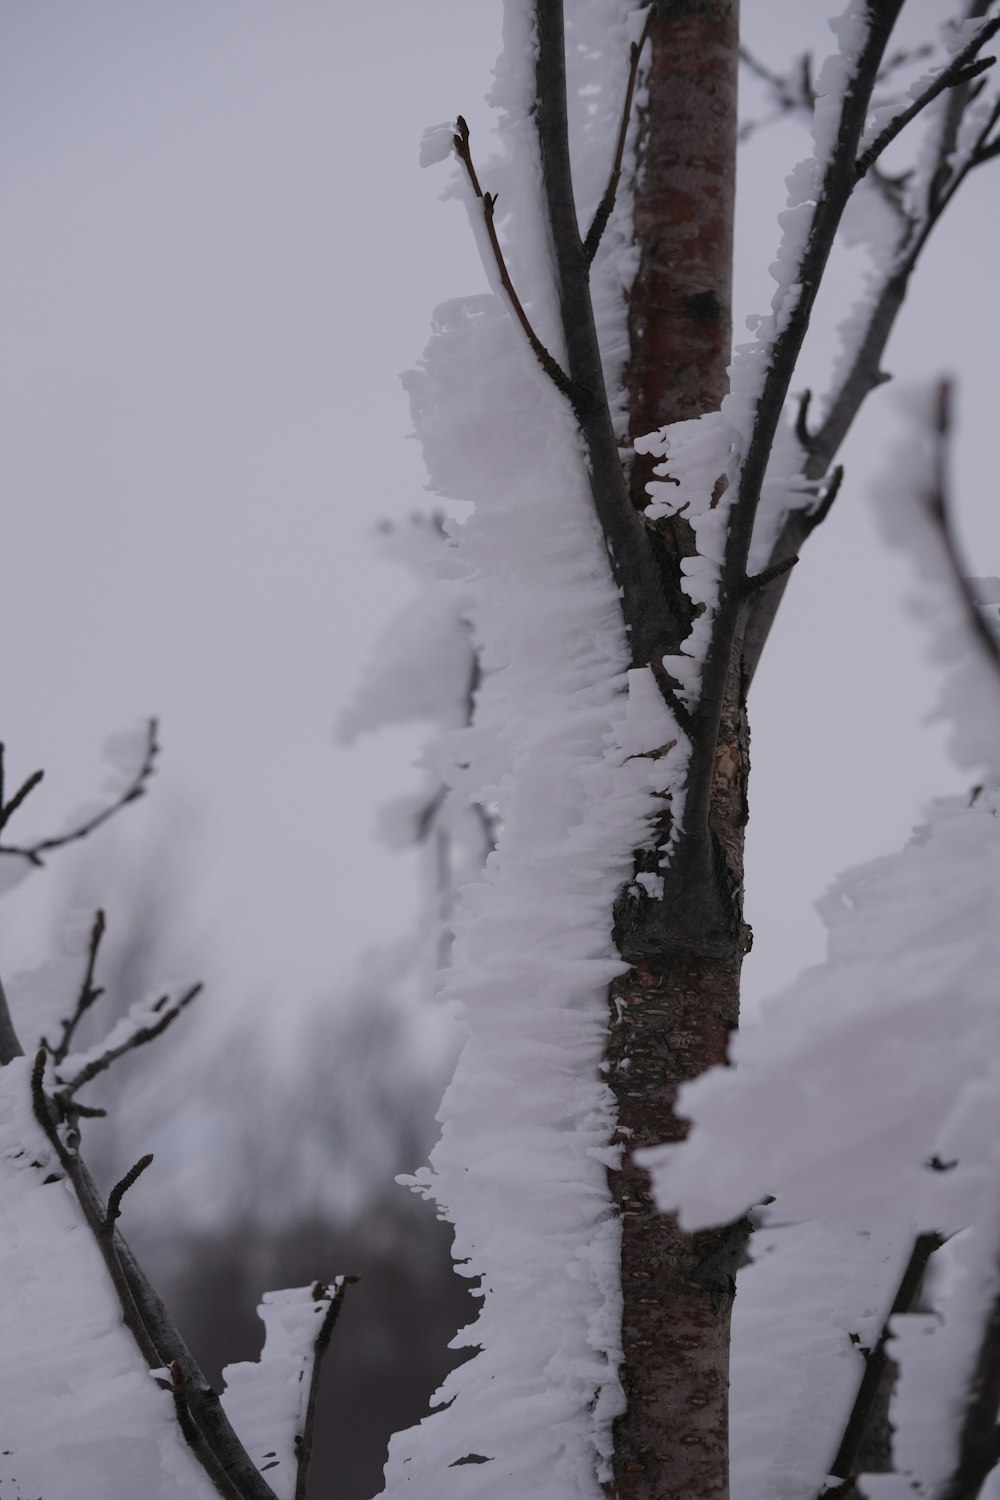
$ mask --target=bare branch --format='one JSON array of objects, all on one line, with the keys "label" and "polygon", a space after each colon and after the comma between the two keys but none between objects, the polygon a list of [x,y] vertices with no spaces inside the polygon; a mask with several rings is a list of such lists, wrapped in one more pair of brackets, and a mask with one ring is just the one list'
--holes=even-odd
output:
[{"label": "bare branch", "polygon": [[812,393],[811,389],[805,389],[800,396],[794,429],[797,440],[804,451],[808,453],[811,448],[813,440],[808,427],[808,414],[812,398]]},{"label": "bare branch", "polygon": [[655,0],[647,8],[646,17],[639,40],[630,46],[629,70],[625,98],[614,157],[608,183],[584,240],[583,246],[584,256],[588,265],[592,263],[614,206],[620,177],[640,59],[656,13]]},{"label": "bare branch", "polygon": [[978,51],[1000,28],[1000,17],[994,17],[983,25],[973,38],[906,109],[901,112],[878,134],[869,148],[858,157],[855,166],[856,178],[861,179],[886,148],[919,113],[945,90],[968,84],[994,64],[995,58],[977,58]]},{"label": "bare branch", "polygon": [[[62,1035],[57,1046],[51,1049],[54,1062],[59,1065],[68,1054],[73,1035],[82,1017],[104,992],[103,987],[93,985],[96,962],[105,927],[105,918],[103,910],[98,909],[95,915],[89,942],[87,964],[74,1010],[62,1023]],[[43,1037],[42,1044],[48,1046]]]},{"label": "bare branch", "polygon": [[203,984],[199,982],[189,987],[175,1003],[169,1004],[169,995],[163,995],[152,1007],[153,1011],[159,1013],[159,1019],[155,1023],[137,1028],[120,1044],[107,1050],[87,1064],[71,1079],[61,1083],[58,1099],[65,1105],[80,1088],[108,1069],[118,1058],[153,1040],[164,1032],[181,1013],[203,991]]},{"label": "bare branch", "polygon": [[[141,766],[124,791],[105,807],[66,832],[25,846],[0,846],[0,855],[18,856],[37,866],[45,864],[42,855],[87,837],[125,807],[145,794],[147,782],[154,772],[159,748],[157,740],[157,721],[154,717],[148,723],[146,751]],[[35,772],[7,805],[0,828],[42,778],[42,772]]]},{"label": "bare branch", "polygon": [[457,130],[453,138],[454,151],[464,165],[474,192],[483,204],[484,222],[500,280],[513,312],[542,368],[562,394],[572,400],[573,392],[572,382],[535,333],[511,280],[495,228],[494,215],[496,196],[482,190],[473,164],[469,142],[469,128],[463,116],[459,115],[456,122]]}]

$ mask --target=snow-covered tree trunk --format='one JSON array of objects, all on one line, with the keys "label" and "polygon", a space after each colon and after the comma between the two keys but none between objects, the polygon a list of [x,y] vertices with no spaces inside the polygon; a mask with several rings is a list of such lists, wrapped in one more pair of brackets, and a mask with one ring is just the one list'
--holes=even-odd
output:
[{"label": "snow-covered tree trunk", "polygon": [[[662,8],[651,27],[644,104],[639,113],[632,229],[639,262],[628,308],[629,354],[625,377],[630,442],[666,426],[718,410],[728,387],[737,121],[738,0],[706,1]],[[729,1335],[736,1269],[745,1239],[743,1228],[690,1236],[653,1205],[646,1172],[635,1165],[630,1148],[610,1183],[622,1216],[623,1382],[628,1407],[615,1426],[615,1494],[626,1497],[725,1495],[728,1491]],[[742,917],[743,850],[748,762],[748,735],[738,651],[733,653],[712,803],[712,829],[724,854],[729,921],[722,936],[689,921],[631,932],[627,909],[615,937],[632,969],[612,985],[608,1059],[621,1140],[630,1147],[683,1138],[685,1127],[673,1112],[679,1085],[725,1059],[729,1035],[738,1020],[740,968],[746,945]],[[668,649],[678,652],[694,606],[683,590],[680,562],[695,551],[691,525],[676,514],[655,523],[663,587],[679,629]],[[629,488],[636,511],[645,509],[655,461],[639,452],[630,459]],[[655,875],[667,827],[661,823],[636,866]]]}]

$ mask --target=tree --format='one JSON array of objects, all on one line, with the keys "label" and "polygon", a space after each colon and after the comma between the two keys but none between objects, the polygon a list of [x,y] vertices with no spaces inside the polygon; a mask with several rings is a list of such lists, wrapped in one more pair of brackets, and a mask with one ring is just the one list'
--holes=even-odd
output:
[{"label": "tree", "polygon": [[[443,1139],[415,1181],[453,1220],[464,1272],[481,1280],[482,1312],[466,1339],[478,1351],[444,1383],[441,1410],[393,1446],[389,1493],[568,1496],[725,1495],[728,1332],[735,1278],[752,1225],[746,1209],[773,1189],[749,1171],[700,1207],[689,1184],[662,1190],[685,1224],[657,1213],[635,1148],[681,1142],[680,1086],[725,1060],[749,934],[742,917],[742,843],[748,776],[747,692],[786,578],[802,544],[835,502],[841,475],[831,467],[852,417],[880,379],[880,357],[922,245],[969,172],[996,155],[1000,106],[984,82],[983,46],[1000,27],[988,4],[974,3],[924,80],[887,51],[903,0],[857,0],[838,23],[838,51],[816,77],[770,78],[780,107],[812,113],[815,154],[792,173],[773,307],[726,377],[737,45],[734,4],[671,4],[631,19],[617,0],[589,0],[564,16],[560,0],[511,0],[495,98],[504,113],[505,156],[481,174],[463,118],[430,134],[425,156],[458,155],[461,186],[496,295],[445,305],[411,395],[436,488],[476,506],[441,566],[459,582],[476,649],[474,720],[447,725],[431,756],[455,806],[472,804],[502,837],[456,913],[446,989],[464,1004],[469,1037],[443,1108]],[[65,1069],[74,1012],[51,1078],[43,1051],[30,1069],[2,1017],[10,1173],[25,1203],[61,1204],[62,1218],[43,1220],[62,1287],[89,1224],[135,1340],[174,1406],[176,1430],[124,1358],[120,1329],[90,1371],[94,1387],[120,1378],[147,1464],[160,1452],[159,1493],[277,1494],[295,1468],[294,1424],[278,1399],[289,1368],[273,1359],[236,1375],[242,1447],[113,1226],[133,1169],[101,1205],[78,1158],[78,1073]],[[872,291],[818,425],[806,397],[787,411],[797,363],[826,263],[849,201],[861,195],[878,230]],[[958,1193],[951,1214],[974,1213],[976,1297],[962,1311],[978,1368],[948,1415],[958,1460],[933,1480],[950,1496],[976,1492],[992,1458],[996,1359],[989,1214]],[[278,1348],[302,1377],[343,1291],[341,1286],[268,1306]],[[850,1420],[863,1428],[888,1382],[885,1337],[849,1329],[871,1351]],[[931,487],[920,555],[954,561],[943,483]],[[927,137],[909,173],[887,172],[882,155],[919,115]],[[926,1228],[901,1267],[911,1308],[930,1247]],[[967,599],[959,645],[992,649]],[[178,1010],[187,992],[161,1011],[133,1016],[132,1040]],[[896,1237],[869,1276],[899,1279]],[[929,428],[939,459],[948,426],[942,401]],[[993,802],[979,795],[970,811],[988,832]],[[953,1180],[933,1130],[932,1173]],[[105,1492],[125,1494],[136,1479],[117,1468]],[[898,1489],[918,1468],[896,1453]],[[857,1442],[840,1477],[848,1486],[860,1461]],[[80,1278],[102,1285],[93,1254]],[[834,1244],[848,1258],[853,1221]]]},{"label": "tree", "polygon": [[[770,78],[782,107],[813,112],[815,155],[792,175],[772,313],[737,360],[726,395],[737,49],[734,5],[662,6],[632,41],[630,79],[608,82],[609,12],[572,8],[542,1],[508,11],[508,49],[494,98],[504,111],[509,160],[479,173],[464,120],[428,140],[429,159],[453,140],[487,270],[524,338],[522,365],[487,305],[445,308],[412,395],[435,487],[477,505],[457,544],[476,578],[472,625],[481,643],[483,675],[471,736],[454,746],[458,793],[492,787],[506,827],[488,892],[473,891],[459,925],[451,992],[466,1002],[470,1037],[446,1106],[445,1132],[422,1184],[455,1220],[457,1252],[486,1283],[486,1305],[468,1341],[485,1346],[443,1388],[449,1406],[428,1428],[423,1465],[497,1464],[476,1490],[491,1495],[516,1477],[522,1492],[575,1493],[588,1452],[616,1495],[725,1495],[729,1311],[750,1220],[685,1233],[655,1211],[634,1147],[684,1138],[675,1106],[680,1085],[725,1060],[749,934],[742,917],[742,845],[748,770],[747,692],[797,551],[833,505],[843,475],[831,466],[855,414],[883,377],[880,359],[920,250],[969,171],[995,155],[996,101],[983,91],[981,50],[1000,22],[975,4],[938,69],[909,88],[886,84],[902,62],[886,53],[901,5],[853,6],[838,24],[840,51],[817,80]],[[848,201],[865,194],[881,217],[868,305],[816,426],[807,393],[788,426],[785,408],[820,283]],[[609,176],[594,182],[595,119],[607,126],[607,92],[626,97],[647,39],[646,98],[633,142],[640,167],[631,218],[615,205],[629,105]],[[594,909],[595,868],[614,886],[614,945],[627,967],[612,979],[607,1051],[597,1053],[597,956],[612,960],[610,919]],[[567,1295],[566,1259],[591,1294],[573,1293],[592,1334],[574,1343],[557,1321],[548,1344],[537,1328],[538,1309]],[[593,1195],[552,1266],[544,1250],[554,1232],[535,1196]],[[887,173],[882,155],[923,110],[931,122],[916,170]],[[532,1390],[539,1415],[530,1435],[503,1427],[506,1390]],[[612,1121],[619,1158],[608,1158],[612,1217],[585,1157],[601,1150]],[[580,518],[571,550],[572,501],[558,514],[551,490],[586,489],[599,534]],[[414,1493],[423,1438],[397,1448],[395,1475]],[[540,1063],[560,1021],[583,1014],[593,1027],[568,1030],[550,1076]],[[602,549],[610,559],[613,589],[581,602]],[[511,1131],[498,1105],[518,1088],[532,1127]],[[566,65],[574,69],[569,95],[598,101],[591,121],[567,120]],[[616,1386],[617,1246],[621,1234],[622,1392]],[[625,723],[615,722],[615,670],[630,674]],[[498,993],[504,993],[510,1044],[498,1057]],[[533,920],[532,903],[566,911],[566,926]],[[578,1093],[562,1088],[572,1053],[579,1053]],[[598,723],[623,757],[612,774]],[[600,1061],[608,1089],[583,1086]],[[553,975],[553,953],[581,966]],[[506,237],[497,232],[497,202],[507,205]],[[621,282],[635,276],[626,319]],[[591,1414],[573,1430],[566,1407]]]}]

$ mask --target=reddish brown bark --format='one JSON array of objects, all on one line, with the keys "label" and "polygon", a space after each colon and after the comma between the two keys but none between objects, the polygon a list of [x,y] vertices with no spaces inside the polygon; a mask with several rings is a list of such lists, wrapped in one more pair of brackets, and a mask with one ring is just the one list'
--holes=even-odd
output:
[{"label": "reddish brown bark", "polygon": [[[731,337],[732,223],[735,179],[738,0],[675,0],[660,6],[640,135],[634,233],[642,254],[630,308],[631,357],[627,376],[631,437],[718,408],[726,389]],[[690,1237],[651,1204],[648,1176],[626,1157],[622,1170],[611,1174],[611,1186],[622,1215],[623,1378],[628,1406],[615,1431],[615,1500],[724,1500],[728,1493],[729,1330],[736,1271],[746,1238],[746,1225]],[[742,684],[736,652],[718,746],[699,747],[696,752],[716,755],[711,824],[723,923],[699,928],[694,908],[673,916],[669,898],[661,911],[634,922],[624,898],[616,937],[632,970],[612,987],[608,1063],[625,1148],[683,1139],[687,1125],[673,1113],[679,1085],[725,1059],[729,1034],[737,1022],[740,970],[748,935],[742,919],[743,838],[749,759]],[[658,523],[663,582],[675,619],[689,619],[691,608],[680,588],[679,560],[692,549],[684,522]],[[633,505],[642,510],[650,467],[637,458],[629,475]],[[638,868],[655,869],[666,823],[638,858]]]},{"label": "reddish brown bark", "polygon": [[[642,257],[631,295],[629,389],[630,436],[633,440],[663,425],[718,408],[726,391],[731,341],[731,281],[734,207],[738,36],[738,0],[666,0],[652,26],[652,60],[646,77],[648,102],[640,113],[638,177],[634,203],[634,236]],[[638,509],[645,505],[649,466],[641,459],[634,470],[633,496]]]}]

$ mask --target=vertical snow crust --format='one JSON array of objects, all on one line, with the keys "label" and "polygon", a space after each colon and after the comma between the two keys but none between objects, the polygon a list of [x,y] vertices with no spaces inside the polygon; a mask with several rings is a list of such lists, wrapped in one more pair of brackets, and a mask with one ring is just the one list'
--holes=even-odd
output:
[{"label": "vertical snow crust", "polygon": [[[445,993],[456,1001],[467,1036],[455,1077],[441,1106],[442,1140],[413,1181],[455,1225],[455,1254],[465,1274],[481,1279],[482,1312],[455,1342],[476,1351],[446,1382],[436,1399],[443,1409],[392,1441],[386,1493],[596,1500],[609,1467],[611,1422],[621,1408],[619,1230],[606,1180],[614,1121],[613,1097],[602,1077],[609,981],[624,969],[611,940],[611,915],[670,760],[648,758],[678,735],[657,694],[645,693],[647,672],[630,674],[619,603],[593,509],[577,426],[564,400],[544,376],[498,294],[454,300],[438,309],[422,367],[406,380],[434,491],[473,505],[472,515],[450,529],[482,667],[473,724],[441,734],[429,757],[458,798],[495,808],[502,833],[482,879],[462,890]],[[559,359],[562,355],[532,120],[534,46],[528,0],[510,0],[493,101],[502,112],[502,158],[476,168],[507,214],[502,226],[511,274],[539,336]],[[585,230],[610,170],[632,32],[627,8],[616,0],[593,0],[571,7],[567,48],[578,209]],[[634,275],[624,202],[612,217],[595,271],[595,305],[612,390],[619,384],[627,343],[622,289]],[[460,187],[475,226],[482,207]]]}]

